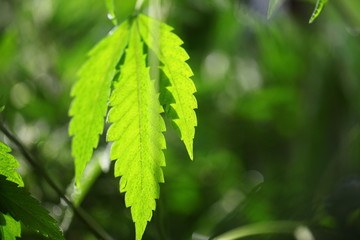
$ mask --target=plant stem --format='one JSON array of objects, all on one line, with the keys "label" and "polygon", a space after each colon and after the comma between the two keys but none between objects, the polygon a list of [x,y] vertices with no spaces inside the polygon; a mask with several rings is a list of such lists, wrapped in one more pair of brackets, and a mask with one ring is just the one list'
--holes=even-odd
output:
[{"label": "plant stem", "polygon": [[2,122],[0,122],[0,130],[17,146],[19,150],[25,158],[30,164],[44,179],[49,185],[68,206],[72,209],[75,214],[88,228],[98,239],[108,240],[112,240],[112,237],[100,226],[80,207],[76,207],[65,195],[62,191],[56,184],[45,170],[35,161],[31,155],[17,137],[13,134],[6,128]]}]

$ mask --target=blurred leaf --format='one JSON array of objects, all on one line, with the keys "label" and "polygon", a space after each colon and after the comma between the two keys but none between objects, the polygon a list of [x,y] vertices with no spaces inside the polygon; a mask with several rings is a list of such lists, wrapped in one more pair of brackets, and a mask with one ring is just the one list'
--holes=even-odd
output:
[{"label": "blurred leaf", "polygon": [[233,240],[250,236],[265,234],[284,233],[292,233],[297,227],[301,225],[299,222],[285,221],[280,221],[276,222],[268,222],[251,224],[240,227],[232,230],[220,235],[220,236],[214,238],[214,240]]},{"label": "blurred leaf", "polygon": [[161,90],[163,92],[168,92],[162,104],[166,104],[166,112],[168,117],[171,118],[174,124],[179,131],[181,139],[184,143],[191,159],[193,159],[193,141],[197,124],[197,119],[194,109],[197,109],[197,102],[195,96],[193,95],[196,91],[196,88],[193,82],[190,78],[193,74],[192,70],[186,62],[189,58],[188,53],[180,46],[184,43],[176,34],[172,33],[173,28],[161,22],[155,20],[145,15],[141,14],[138,18],[138,23],[141,34],[145,42],[157,55],[159,60],[165,65],[161,67],[170,82],[170,86],[163,86]]},{"label": "blurred leaf", "polygon": [[0,235],[2,240],[16,240],[16,238],[21,236],[21,226],[20,222],[17,221],[11,217],[11,216],[0,213],[0,216],[4,217],[5,223],[3,226],[0,226]]},{"label": "blurred leaf", "polygon": [[118,22],[121,22],[128,18],[130,15],[134,13],[134,11],[136,4],[137,0],[128,0],[124,1],[120,0],[114,0],[115,11],[117,18]]},{"label": "blurred leaf", "polygon": [[120,183],[120,192],[126,192],[125,199],[126,207],[131,207],[132,218],[135,223],[136,233],[136,239],[140,240],[145,230],[147,223],[152,217],[152,212],[156,207],[155,199],[159,198],[160,191],[159,182],[164,182],[163,173],[161,167],[165,165],[165,158],[162,149],[166,148],[165,138],[162,133],[165,129],[165,124],[160,114],[162,111],[154,85],[150,78],[149,68],[147,68],[141,40],[136,23],[133,24],[131,33],[124,63],[121,67],[121,73],[119,81],[116,83],[115,88],[111,95],[110,101],[111,109],[108,116],[108,121],[113,123],[110,127],[107,133],[107,141],[114,141],[111,151],[111,160],[117,160],[115,167],[115,177],[122,176]]},{"label": "blurred leaf", "polygon": [[252,121],[257,121],[261,122],[272,121],[276,124],[280,124],[283,129],[285,124],[289,124],[292,126],[296,122],[297,118],[298,105],[296,97],[296,93],[293,88],[285,87],[269,87],[245,94],[238,102],[237,109],[239,114],[243,117]]},{"label": "blurred leaf", "polygon": [[168,195],[167,200],[172,204],[168,206],[167,210],[189,215],[193,213],[201,202],[201,197],[199,193],[199,183],[193,178],[189,175],[180,175],[175,179],[174,179],[172,183],[168,183],[167,189]]},{"label": "blurred leaf", "polygon": [[5,176],[0,175],[0,211],[3,213],[8,213],[16,220],[20,221],[34,231],[38,231],[42,234],[50,239],[55,240],[63,240],[64,238],[61,231],[57,225],[56,221],[50,217],[48,211],[41,207],[39,202],[31,196],[25,189],[10,181],[6,180]]},{"label": "blurred leaf", "polygon": [[283,0],[269,0],[269,3],[267,15],[268,20],[272,15],[274,10],[281,4],[282,4]]},{"label": "blurred leaf", "polygon": [[313,13],[309,21],[309,23],[311,23],[318,17],[326,3],[327,3],[327,0],[317,0],[317,1],[314,12]]},{"label": "blurred leaf", "polygon": [[114,0],[105,0],[106,5],[108,12],[108,18],[115,24],[113,25],[117,25],[117,20],[115,12],[114,4]]},{"label": "blurred leaf", "polygon": [[11,66],[13,60],[16,56],[16,49],[17,39],[16,32],[12,29],[8,29],[2,36],[0,33],[0,52],[2,53],[0,59],[0,74],[9,66]]},{"label": "blurred leaf", "polygon": [[5,108],[5,106],[1,106],[0,108],[0,112],[2,112]]},{"label": "blurred leaf", "polygon": [[70,123],[69,130],[69,135],[73,136],[72,143],[72,154],[75,159],[76,177],[76,184],[80,185],[80,180],[87,163],[91,158],[93,153],[93,149],[98,146],[99,136],[102,132],[104,127],[104,118],[107,112],[107,105],[110,94],[112,81],[116,71],[116,66],[122,55],[127,42],[128,34],[128,23],[124,22],[109,36],[104,39],[89,52],[90,57],[88,61],[83,65],[79,72],[79,81],[73,87],[71,94],[74,98],[68,115],[73,117]]}]

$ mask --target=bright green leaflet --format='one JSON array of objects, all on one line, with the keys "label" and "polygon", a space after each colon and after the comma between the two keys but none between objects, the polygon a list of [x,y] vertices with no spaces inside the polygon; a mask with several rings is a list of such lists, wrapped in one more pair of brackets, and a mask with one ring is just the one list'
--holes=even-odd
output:
[{"label": "bright green leaflet", "polygon": [[[160,192],[159,183],[164,181],[161,167],[165,166],[165,158],[162,150],[166,148],[164,136],[165,124],[160,114],[163,110],[161,104],[166,105],[167,114],[172,120],[179,132],[191,159],[193,159],[193,140],[197,121],[194,109],[198,107],[194,94],[196,89],[194,84],[190,78],[193,74],[186,62],[189,58],[184,49],[179,46],[184,42],[171,32],[172,28],[167,25],[139,14],[137,17],[128,22],[123,23],[113,34],[102,41],[90,52],[90,58],[81,69],[79,75],[80,79],[73,88],[72,93],[74,98],[70,111],[71,120],[69,132],[73,137],[72,146],[72,153],[75,159],[77,185],[79,185],[84,170],[98,144],[99,136],[102,132],[108,103],[112,107],[108,115],[108,121],[112,124],[107,133],[107,141],[113,141],[111,152],[111,160],[117,160],[115,167],[115,177],[121,176],[120,185],[120,192],[126,192],[125,199],[126,206],[131,208],[132,217],[135,224],[137,240],[141,239],[147,224],[151,219]],[[169,84],[160,83],[160,96],[156,91],[155,81],[151,81],[149,69],[146,65],[146,58],[143,52],[143,44],[142,39],[157,55],[163,65],[161,68],[169,80]],[[117,72],[116,67],[127,45],[129,41],[124,63],[120,69],[120,76],[118,81],[112,81]],[[111,2],[107,1],[110,11],[114,10]],[[115,88],[110,96],[112,83]],[[131,34],[129,28],[131,21]]]},{"label": "bright green leaflet", "polygon": [[0,175],[0,212],[6,214],[10,214],[15,220],[20,221],[34,231],[38,231],[42,234],[50,239],[55,240],[63,240],[64,238],[61,231],[57,225],[56,221],[50,217],[48,211],[41,207],[39,202],[35,199],[31,197],[29,193],[22,187],[18,187],[18,184],[7,180],[5,176]]},{"label": "bright green leaflet", "polygon": [[0,213],[0,215],[4,217],[5,222],[4,226],[0,226],[0,239],[5,240],[16,240],[16,237],[20,237],[21,235],[21,227],[20,222],[17,221],[11,217],[11,216]]},{"label": "bright green leaflet", "polygon": [[8,146],[1,142],[0,143],[0,174],[6,176],[7,180],[12,181],[20,186],[24,186],[24,184],[21,177],[15,169],[19,167],[21,167],[20,166],[17,160],[10,154],[8,153],[12,150]]},{"label": "bright green leaflet", "polygon": [[[193,141],[195,133],[195,126],[197,126],[197,119],[194,109],[197,108],[197,102],[195,96],[193,95],[196,91],[195,85],[190,78],[194,74],[186,61],[190,58],[186,52],[181,46],[183,42],[177,35],[171,32],[173,28],[159,21],[152,19],[147,16],[140,14],[138,17],[137,21],[141,35],[145,42],[157,55],[163,65],[161,68],[169,80],[170,85],[161,90],[164,97],[162,99],[166,105],[166,113],[172,120],[179,132],[182,140],[186,147],[190,158],[193,159]],[[164,94],[164,90],[169,92]]]},{"label": "bright green leaflet", "polygon": [[[8,180],[18,184],[20,186],[25,186],[21,177],[15,169],[20,166],[17,160],[9,153],[12,150],[8,146],[1,142],[0,143],[0,175],[4,175]],[[21,227],[19,222],[15,220],[10,216],[0,213],[5,219],[5,224],[2,226],[0,226],[1,238],[0,239],[9,240],[14,240],[18,237],[20,237]]]},{"label": "bright green leaflet", "polygon": [[108,101],[110,94],[112,80],[116,72],[116,66],[123,53],[125,47],[127,43],[128,30],[129,26],[128,22],[123,22],[112,34],[101,41],[89,54],[90,58],[79,71],[79,79],[73,88],[71,94],[74,98],[69,113],[72,118],[69,128],[69,135],[73,136],[72,143],[72,154],[75,159],[76,179],[77,186],[80,184],[80,180],[87,163],[91,158],[93,153],[93,149],[97,147],[99,139],[99,135],[103,132],[104,124],[104,118],[106,114],[108,105]]},{"label": "bright green leaflet", "polygon": [[120,187],[120,192],[126,192],[125,199],[126,206],[131,208],[132,218],[135,223],[136,233],[136,239],[140,240],[145,230],[147,223],[152,217],[152,211],[155,210],[156,204],[155,199],[158,199],[160,190],[159,182],[164,182],[164,179],[161,167],[165,165],[165,159],[162,149],[166,148],[165,140],[162,132],[165,131],[165,125],[160,114],[162,110],[158,99],[158,95],[155,90],[154,82],[150,80],[149,68],[146,65],[146,58],[143,52],[143,47],[138,30],[137,25],[133,24],[129,40],[129,45],[126,51],[125,61],[120,70],[121,73],[119,81],[115,84],[115,90],[111,93],[110,104],[112,107],[108,115],[108,121],[112,123],[107,133],[107,141],[114,141],[111,150],[111,159],[116,160],[115,171],[115,177],[121,176]]},{"label": "bright green leaflet", "polygon": [[317,1],[314,12],[313,13],[309,21],[309,23],[311,23],[318,17],[328,0],[317,0]]}]

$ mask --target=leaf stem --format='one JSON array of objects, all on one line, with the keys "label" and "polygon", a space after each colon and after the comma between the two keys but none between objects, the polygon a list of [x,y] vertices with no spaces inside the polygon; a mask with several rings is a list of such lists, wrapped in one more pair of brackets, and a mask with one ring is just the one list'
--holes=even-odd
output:
[{"label": "leaf stem", "polygon": [[112,240],[113,238],[99,225],[80,207],[76,207],[64,194],[60,188],[59,188],[55,182],[49,175],[33,158],[26,148],[14,134],[13,134],[5,127],[3,122],[0,122],[0,129],[18,148],[21,153],[30,164],[44,179],[49,185],[68,206],[72,209],[75,214],[88,228],[98,239],[108,240]]}]

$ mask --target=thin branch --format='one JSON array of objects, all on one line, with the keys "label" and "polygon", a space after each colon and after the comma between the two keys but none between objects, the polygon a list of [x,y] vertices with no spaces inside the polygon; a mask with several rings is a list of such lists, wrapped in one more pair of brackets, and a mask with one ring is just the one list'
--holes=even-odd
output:
[{"label": "thin branch", "polygon": [[62,191],[56,184],[49,175],[34,159],[17,137],[13,134],[4,126],[3,122],[0,122],[0,130],[17,146],[19,150],[25,158],[30,164],[44,179],[49,185],[68,206],[72,209],[75,214],[88,228],[98,239],[109,240],[113,240],[113,238],[100,226],[80,207],[76,207],[65,195]]}]

